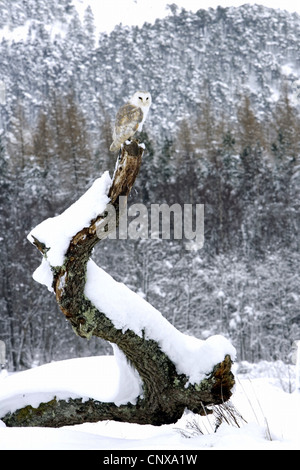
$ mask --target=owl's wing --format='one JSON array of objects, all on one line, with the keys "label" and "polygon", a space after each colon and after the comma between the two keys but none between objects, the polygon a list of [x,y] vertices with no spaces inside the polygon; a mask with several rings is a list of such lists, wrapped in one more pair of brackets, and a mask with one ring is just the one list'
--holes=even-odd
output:
[{"label": "owl's wing", "polygon": [[114,128],[113,133],[113,142],[110,147],[110,150],[113,151],[119,149],[122,144],[128,139],[132,137],[138,129],[139,125],[143,119],[143,113],[140,108],[130,104],[124,104],[119,110],[117,114]]},{"label": "owl's wing", "polygon": [[130,104],[124,104],[119,110],[116,117],[115,128],[121,127],[125,127],[128,125],[137,125],[142,121],[143,117],[143,113],[141,109],[141,108],[135,106]]}]

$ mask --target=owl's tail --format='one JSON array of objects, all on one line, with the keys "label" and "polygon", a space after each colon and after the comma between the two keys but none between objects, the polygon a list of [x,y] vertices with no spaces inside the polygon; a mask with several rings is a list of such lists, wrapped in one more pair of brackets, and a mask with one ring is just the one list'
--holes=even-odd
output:
[{"label": "owl's tail", "polygon": [[113,152],[114,152],[120,149],[121,145],[122,144],[116,141],[113,141],[110,147],[110,151]]}]

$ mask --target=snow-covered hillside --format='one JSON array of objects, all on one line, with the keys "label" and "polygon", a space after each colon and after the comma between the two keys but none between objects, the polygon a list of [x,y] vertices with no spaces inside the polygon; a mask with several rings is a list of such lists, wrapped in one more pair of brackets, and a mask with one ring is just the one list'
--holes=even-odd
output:
[{"label": "snow-covered hillside", "polygon": [[[231,402],[240,416],[237,420],[240,428],[227,416],[229,423],[223,422],[215,433],[215,419],[210,416],[202,418],[191,413],[187,413],[175,424],[158,427],[147,425],[139,425],[109,421],[53,429],[45,428],[7,428],[0,420],[0,449],[74,449],[131,450],[143,449],[162,450],[189,450],[246,449],[285,450],[300,449],[300,394],[284,391],[282,387],[293,386],[295,372],[293,367],[279,363],[264,363],[255,366],[245,363],[235,367],[243,373],[236,373],[236,388]],[[26,371],[9,375],[4,370],[0,375],[0,413],[30,403],[34,405],[54,397],[80,396],[93,397],[108,401],[112,399],[118,386],[119,372],[113,356],[98,357],[75,359],[52,363]]]},{"label": "snow-covered hillside", "polygon": [[[10,115],[21,96],[33,121],[40,107],[54,91],[64,93],[72,87],[92,127],[103,120],[103,108],[99,109],[99,99],[112,118],[121,98],[126,97],[138,87],[148,88],[153,96],[153,113],[149,117],[148,128],[155,137],[163,132],[169,134],[173,126],[185,117],[197,113],[197,106],[206,94],[210,96],[212,107],[221,112],[232,113],[243,92],[249,94],[256,109],[264,115],[269,113],[278,97],[284,79],[291,85],[299,76],[298,40],[300,27],[299,15],[255,5],[244,5],[238,8],[200,9],[196,11],[165,10],[165,1],[159,9],[155,3],[149,20],[133,21],[133,27],[125,26],[131,22],[124,20],[124,26],[117,25],[109,35],[96,25],[99,20],[99,8],[96,19],[91,10],[85,10],[89,3],[77,1],[74,6],[69,0],[58,2],[37,0],[27,9],[20,0],[12,13],[7,0],[0,5],[0,45],[1,59],[0,80],[6,87],[5,111]],[[142,11],[142,3],[128,2],[127,14],[131,11]],[[118,22],[106,5],[102,17]]]}]

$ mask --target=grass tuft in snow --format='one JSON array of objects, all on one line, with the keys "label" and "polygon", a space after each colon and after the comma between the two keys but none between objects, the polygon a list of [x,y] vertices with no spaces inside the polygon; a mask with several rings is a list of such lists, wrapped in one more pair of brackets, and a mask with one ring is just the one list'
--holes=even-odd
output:
[{"label": "grass tuft in snow", "polygon": [[242,416],[232,403],[229,401],[220,405],[214,405],[212,408],[212,414],[210,415],[206,414],[203,418],[198,415],[193,415],[193,417],[187,421],[185,429],[177,428],[176,431],[179,432],[182,437],[189,438],[196,437],[200,435],[211,434],[217,432],[218,428],[224,423],[239,428],[241,427],[243,423],[248,423]]}]

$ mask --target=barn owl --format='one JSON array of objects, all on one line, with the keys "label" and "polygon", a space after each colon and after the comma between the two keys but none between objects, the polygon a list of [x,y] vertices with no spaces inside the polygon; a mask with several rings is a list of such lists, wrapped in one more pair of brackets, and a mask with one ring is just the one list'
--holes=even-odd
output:
[{"label": "barn owl", "polygon": [[110,147],[110,151],[117,151],[125,141],[131,138],[135,133],[137,131],[141,132],[145,120],[151,104],[151,95],[149,92],[141,91],[136,91],[127,103],[122,106],[117,113],[113,133],[113,141]]}]

